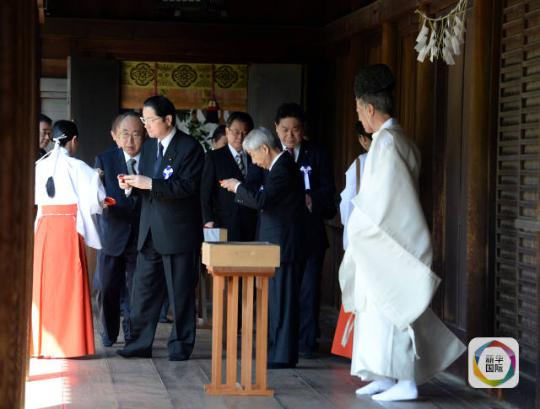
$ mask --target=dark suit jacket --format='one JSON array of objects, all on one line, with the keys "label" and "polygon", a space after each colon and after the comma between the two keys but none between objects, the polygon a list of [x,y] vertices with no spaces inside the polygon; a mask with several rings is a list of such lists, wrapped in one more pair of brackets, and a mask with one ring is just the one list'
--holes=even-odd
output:
[{"label": "dark suit jacket", "polygon": [[[310,185],[310,193],[312,200],[312,212],[307,211],[306,205],[304,206],[306,219],[305,226],[305,243],[311,251],[317,252],[326,249],[329,245],[324,224],[324,219],[330,219],[336,214],[337,210],[335,199],[335,188],[333,170],[329,157],[323,149],[309,141],[302,141],[298,158],[296,163],[299,169],[303,166],[308,166],[312,168],[309,175]],[[302,179],[304,174],[301,171]],[[304,184],[302,188],[304,191]]]},{"label": "dark suit jacket", "polygon": [[289,154],[283,153],[278,159],[270,171],[266,174],[265,182],[261,189],[257,190],[246,184],[242,184],[238,187],[235,200],[240,204],[259,210],[259,221],[258,240],[280,245],[281,262],[287,262],[300,261],[304,258],[303,231],[301,222],[304,203],[304,196],[302,190],[302,180],[295,164]]},{"label": "dark suit jacket", "polygon": [[100,218],[102,248],[102,252],[111,256],[119,256],[124,252],[128,243],[130,236],[137,237],[140,214],[140,201],[134,196],[126,197],[124,191],[119,187],[117,179],[118,174],[127,174],[127,168],[123,151],[119,148],[114,148],[98,155],[95,161],[95,168],[100,168],[103,172],[102,181],[106,191],[106,194],[116,200],[116,204],[105,209]]},{"label": "dark suit jacket", "polygon": [[[140,173],[153,179],[151,190],[142,190],[136,189],[136,193],[142,197],[142,204],[138,246],[138,250],[142,248],[147,236],[151,231],[154,248],[161,254],[175,254],[196,251],[200,251],[202,239],[202,223],[200,207],[200,183],[204,160],[204,153],[200,144],[192,137],[177,129],[159,165],[159,175],[154,177],[154,165],[157,159],[157,140],[151,137],[144,143],[141,155]],[[163,177],[163,173],[165,169],[172,172],[167,180]]]},{"label": "dark suit jacket", "polygon": [[244,183],[248,183],[258,189],[262,182],[262,169],[254,165],[247,153],[247,174],[244,178],[228,146],[227,145],[219,149],[207,152],[206,156],[201,185],[201,203],[203,218],[203,224],[211,221],[215,221],[215,227],[222,227],[228,229],[228,241],[251,241],[255,239],[255,235],[257,220],[257,211],[235,203],[235,194],[220,187],[219,181],[224,179],[235,178]]}]

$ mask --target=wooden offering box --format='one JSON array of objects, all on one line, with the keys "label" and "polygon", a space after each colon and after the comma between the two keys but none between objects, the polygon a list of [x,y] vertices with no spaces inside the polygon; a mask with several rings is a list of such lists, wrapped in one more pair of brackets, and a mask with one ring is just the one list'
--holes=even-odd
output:
[{"label": "wooden offering box", "polygon": [[[268,315],[268,281],[275,273],[275,269],[280,263],[280,249],[278,245],[255,242],[219,242],[215,243],[202,243],[202,261],[214,278],[213,295],[213,318],[211,384],[205,385],[206,393],[213,395],[233,395],[272,396],[274,391],[267,389],[267,337]],[[240,280],[242,280],[242,324],[240,376],[238,380],[237,345],[238,317],[238,307]],[[252,378],[254,302],[254,290],[256,290],[256,318],[255,383]],[[223,329],[224,313],[227,317],[226,340],[226,381],[222,381]],[[224,292],[227,288],[227,301],[224,305]]]}]

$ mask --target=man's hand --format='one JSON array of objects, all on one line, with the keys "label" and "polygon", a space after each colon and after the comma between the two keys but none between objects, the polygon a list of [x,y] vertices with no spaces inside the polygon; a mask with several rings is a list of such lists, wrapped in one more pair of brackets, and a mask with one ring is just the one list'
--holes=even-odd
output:
[{"label": "man's hand", "polygon": [[133,187],[144,190],[150,190],[152,186],[152,179],[146,176],[142,175],[125,175],[124,178],[124,182],[128,185],[128,189],[129,187]]},{"label": "man's hand", "polygon": [[361,146],[367,151],[369,151],[372,141],[371,139],[364,135],[361,135],[359,139],[360,141]]},{"label": "man's hand", "polygon": [[234,178],[229,178],[231,179],[225,179],[220,181],[220,183],[221,187],[226,189],[231,192],[235,193],[238,185],[241,184],[239,183],[241,182]]},{"label": "man's hand", "polygon": [[119,187],[124,190],[126,190],[130,188],[130,187],[125,181],[125,175],[123,174],[118,174],[117,176]]},{"label": "man's hand", "polygon": [[311,211],[312,213],[312,199],[310,195],[311,194],[306,193],[305,196],[305,200],[306,206],[310,213]]},{"label": "man's hand", "polygon": [[204,228],[214,228],[215,223],[212,221],[210,221],[204,224]]}]

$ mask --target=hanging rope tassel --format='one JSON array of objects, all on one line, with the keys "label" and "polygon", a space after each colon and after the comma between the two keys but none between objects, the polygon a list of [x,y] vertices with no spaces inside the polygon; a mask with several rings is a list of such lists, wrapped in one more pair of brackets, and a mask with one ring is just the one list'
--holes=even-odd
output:
[{"label": "hanging rope tassel", "polygon": [[[421,28],[416,40],[415,50],[418,54],[417,60],[423,63],[428,55],[431,62],[441,57],[447,65],[455,65],[454,56],[461,55],[461,46],[464,42],[466,11],[467,13],[468,0],[460,0],[456,6],[446,15],[438,18],[431,18],[418,8],[414,13],[419,14],[419,21]],[[427,40],[429,35],[429,42]]]}]

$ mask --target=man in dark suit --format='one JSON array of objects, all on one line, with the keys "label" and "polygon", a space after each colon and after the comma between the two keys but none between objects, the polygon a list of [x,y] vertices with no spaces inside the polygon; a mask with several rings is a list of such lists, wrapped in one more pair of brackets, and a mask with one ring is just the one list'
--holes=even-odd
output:
[{"label": "man in dark suit", "polygon": [[234,194],[219,187],[219,181],[230,178],[234,178],[242,182],[261,185],[262,177],[262,170],[253,164],[250,157],[243,151],[242,146],[244,138],[253,128],[253,121],[249,114],[242,112],[233,112],[228,117],[225,130],[228,144],[216,150],[207,152],[206,156],[201,185],[201,203],[204,227],[211,228],[217,227],[228,229],[228,241],[253,241],[255,237],[257,214],[255,210],[237,204],[234,200]]},{"label": "man in dark suit", "polygon": [[139,175],[127,175],[118,181],[122,189],[133,189],[133,193],[140,196],[142,203],[138,243],[138,255],[132,290],[130,319],[133,339],[118,354],[125,357],[151,357],[153,340],[166,287],[173,315],[173,322],[168,344],[169,361],[187,360],[192,352],[195,340],[195,290],[198,274],[199,255],[202,239],[200,200],[200,183],[204,159],[203,148],[194,138],[175,128],[176,111],[174,105],[164,96],[153,96],[145,101],[141,118],[151,139],[147,140],[142,149]]},{"label": "man in dark suit", "polygon": [[300,330],[299,343],[300,355],[308,358],[312,357],[317,345],[317,339],[320,334],[319,326],[320,294],[321,274],[326,250],[329,245],[323,220],[332,218],[336,214],[334,177],[331,164],[327,154],[318,146],[311,142],[304,139],[305,115],[301,107],[294,103],[285,103],[278,108],[275,122],[276,130],[283,147],[295,161],[304,181],[302,188],[305,197],[304,216],[305,228],[303,241],[306,252],[306,261],[303,271],[300,293]]},{"label": "man in dark suit", "polygon": [[95,168],[99,169],[107,195],[115,200],[116,204],[105,209],[100,218],[102,249],[98,251],[96,278],[97,301],[100,321],[102,326],[101,337],[103,345],[107,347],[116,342],[119,332],[121,306],[124,314],[122,324],[125,340],[129,341],[130,337],[129,316],[129,297],[137,253],[137,242],[140,213],[140,202],[134,194],[126,198],[124,190],[120,189],[117,179],[118,174],[137,174],[139,169],[140,153],[144,137],[144,129],[137,114],[132,111],[121,115],[115,128],[117,141],[120,147],[110,149],[96,157]]},{"label": "man in dark suit", "polygon": [[47,116],[43,114],[39,114],[39,134],[38,149],[39,147],[38,154],[38,159],[47,153],[46,148],[51,140],[52,123],[52,119]]},{"label": "man in dark suit", "polygon": [[298,294],[303,260],[302,225],[297,222],[302,219],[303,205],[302,180],[292,159],[287,153],[281,151],[277,141],[266,129],[258,128],[249,133],[243,144],[244,148],[250,155],[254,164],[268,170],[263,186],[259,190],[235,179],[228,179],[222,182],[222,186],[231,192],[236,192],[235,200],[241,205],[259,210],[259,219],[258,240],[280,245],[280,265],[269,284],[269,297],[268,364],[269,368],[287,368],[294,367],[298,360]]}]

